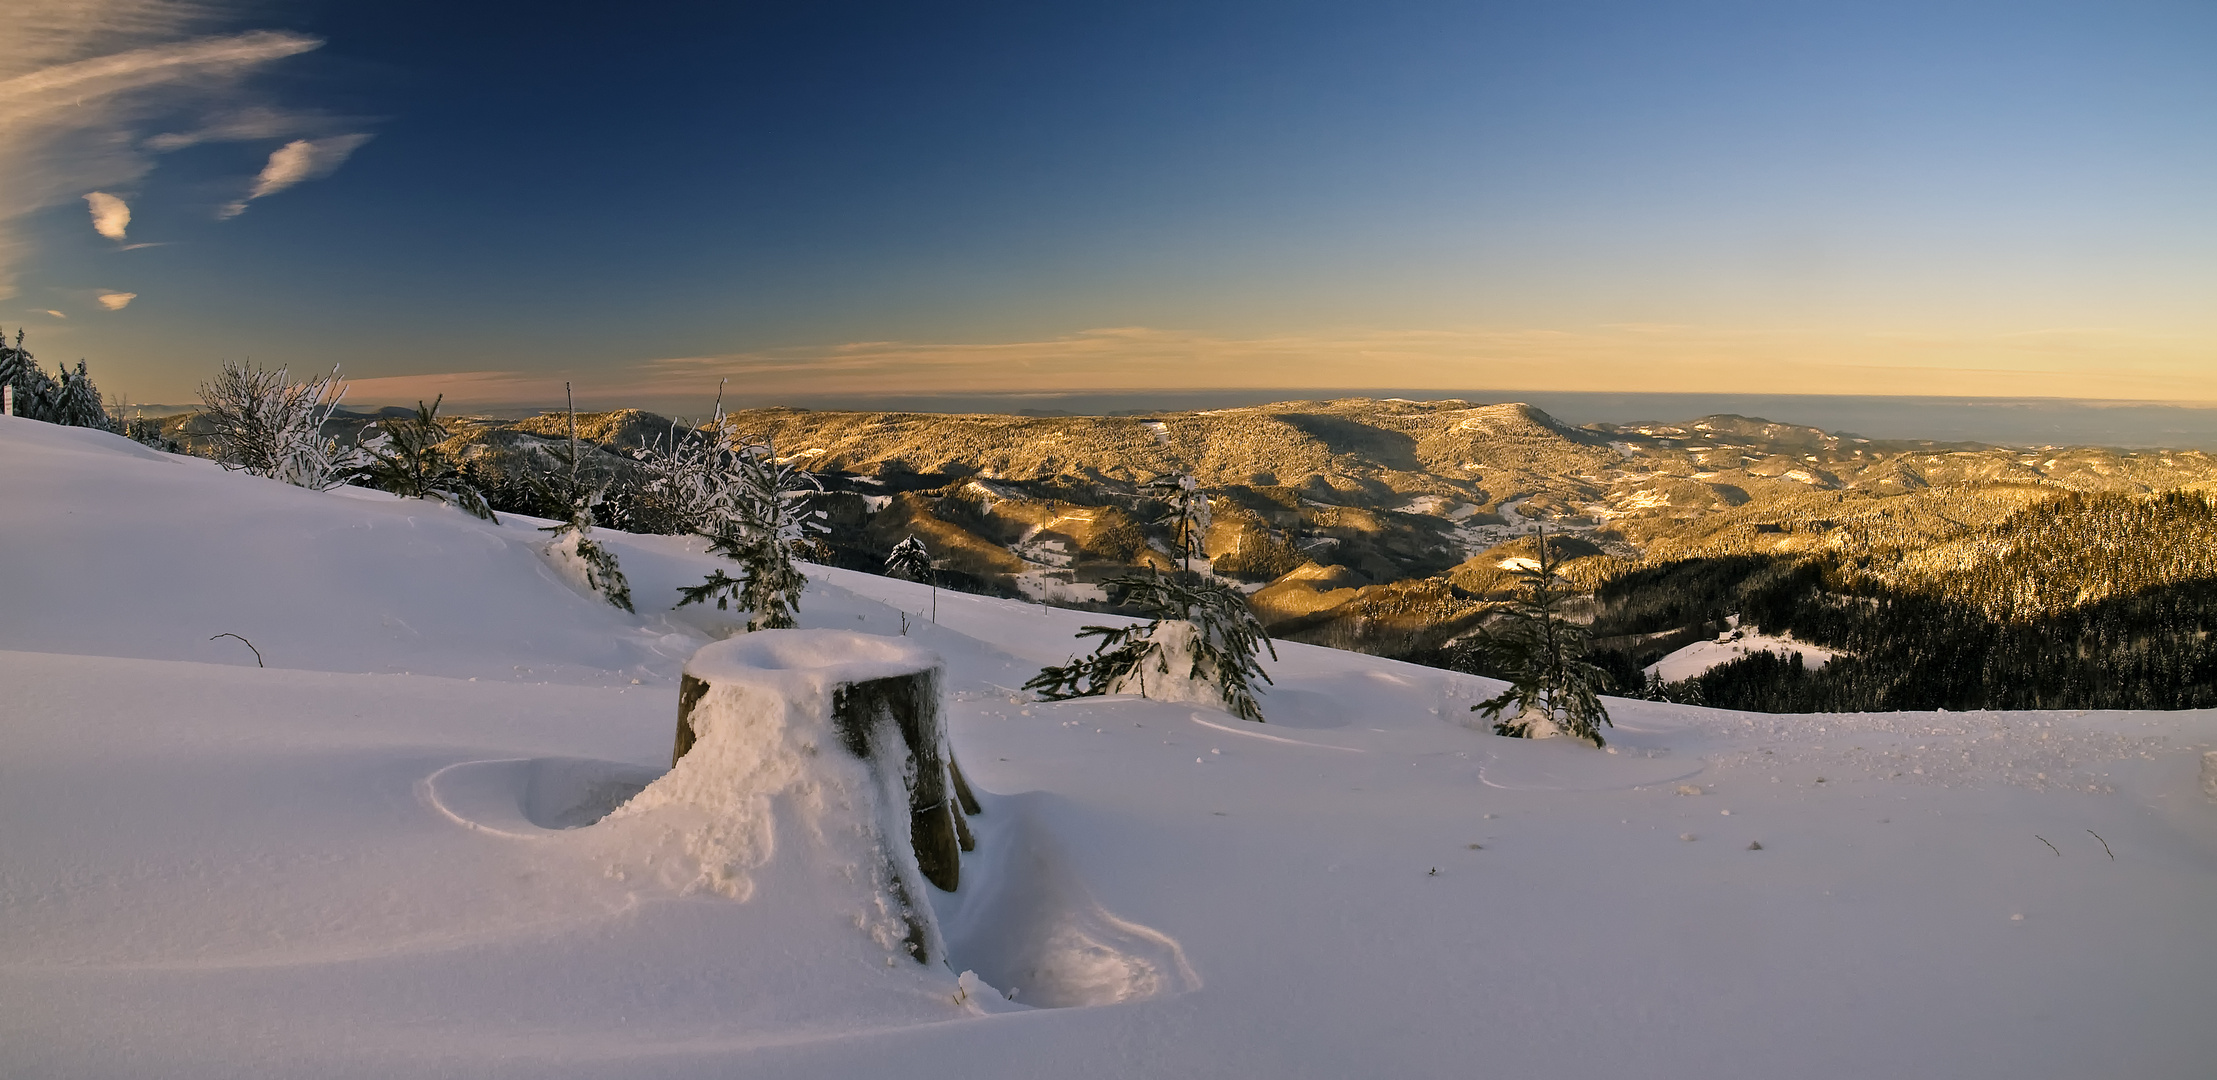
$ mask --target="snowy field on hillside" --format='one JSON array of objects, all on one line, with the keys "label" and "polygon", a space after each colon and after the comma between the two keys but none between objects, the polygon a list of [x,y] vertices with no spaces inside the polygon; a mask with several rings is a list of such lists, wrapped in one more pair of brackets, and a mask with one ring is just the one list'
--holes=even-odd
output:
[{"label": "snowy field on hillside", "polygon": [[944,592],[888,578],[812,567],[803,626],[899,636],[942,657],[952,746],[984,803],[959,892],[931,894],[951,962],[928,969],[883,943],[798,841],[755,851],[741,885],[707,863],[729,824],[640,810],[572,828],[668,771],[681,665],[737,628],[727,613],[666,607],[716,563],[694,539],[609,534],[642,613],[625,614],[575,586],[542,555],[538,521],[483,522],[439,505],[358,490],[312,493],[87,431],[0,417],[0,1077],[1660,1077],[2206,1078],[2217,1073],[2217,803],[2202,785],[2217,714],[2110,712],[1773,716],[1614,700],[1610,750],[1492,737],[1467,710],[1498,683],[1359,655],[1281,643],[1261,726],[1206,708],[1126,697],[1043,704],[1016,689],[1100,616]]},{"label": "snowy field on hillside", "polygon": [[1809,670],[1821,669],[1836,655],[1835,651],[1795,640],[1789,635],[1768,635],[1735,628],[1715,639],[1696,641],[1671,652],[1643,669],[1643,674],[1658,677],[1665,682],[1683,681],[1756,652],[1769,652],[1784,659],[1799,655]]}]

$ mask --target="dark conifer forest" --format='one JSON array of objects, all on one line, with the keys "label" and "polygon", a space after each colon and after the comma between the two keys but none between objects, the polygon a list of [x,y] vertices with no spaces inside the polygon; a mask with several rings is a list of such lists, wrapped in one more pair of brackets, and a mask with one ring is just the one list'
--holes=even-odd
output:
[{"label": "dark conifer forest", "polygon": [[2010,708],[2193,708],[2217,705],[2217,540],[2217,506],[2197,491],[2155,495],[2071,494],[2028,507],[1995,526],[1921,549],[1770,558],[1754,555],[1690,559],[1629,571],[1598,589],[1595,633],[1615,642],[1657,634],[1649,649],[1619,647],[1606,663],[1629,689],[1638,668],[1692,634],[1724,631],[1732,614],[1742,625],[1844,652],[1818,671],[1769,653],[1755,653],[1680,684],[1649,688],[1648,692],[1713,706],[1775,712]]}]

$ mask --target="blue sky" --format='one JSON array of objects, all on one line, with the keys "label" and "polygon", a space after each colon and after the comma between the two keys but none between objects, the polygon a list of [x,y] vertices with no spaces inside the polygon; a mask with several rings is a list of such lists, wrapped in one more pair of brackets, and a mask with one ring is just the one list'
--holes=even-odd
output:
[{"label": "blue sky", "polygon": [[[144,400],[181,400],[226,357],[315,369],[341,363],[362,400],[548,401],[568,379],[596,404],[655,399],[731,381],[740,400],[927,390],[1369,386],[1631,391],[1979,394],[2217,401],[2217,7],[2206,3],[654,4],[308,3],[196,9],[137,0],[31,0],[33,32],[0,73],[0,325],[27,325],[43,359],[88,358],[103,384]],[[120,239],[96,231],[96,190],[130,208]]]}]

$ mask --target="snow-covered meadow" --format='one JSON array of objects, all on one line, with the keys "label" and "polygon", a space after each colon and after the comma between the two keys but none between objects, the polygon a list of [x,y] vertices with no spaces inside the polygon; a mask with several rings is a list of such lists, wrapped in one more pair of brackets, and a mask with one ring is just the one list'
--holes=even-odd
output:
[{"label": "snow-covered meadow", "polygon": [[639,811],[572,828],[668,770],[681,664],[736,625],[725,612],[667,607],[715,563],[694,540],[609,534],[642,612],[634,617],[584,591],[543,555],[540,521],[483,522],[444,506],[348,488],[321,494],[154,452],[102,433],[0,417],[0,1074],[10,1077],[809,1076],[997,1077],[2207,1077],[2217,1073],[2217,803],[2202,785],[2217,718],[2203,712],[1765,716],[1616,701],[1610,750],[1496,738],[1471,722],[1484,679],[1282,643],[1260,727],[1203,707],[1130,698],[1034,703],[1014,687],[1079,650],[1074,631],[1100,617],[946,592],[883,577],[812,568],[802,625],[898,636],[944,658],[953,747],[985,805],[959,893],[933,895],[952,963],[925,969],[886,943],[789,821],[770,823],[740,885],[706,872],[731,823]]}]

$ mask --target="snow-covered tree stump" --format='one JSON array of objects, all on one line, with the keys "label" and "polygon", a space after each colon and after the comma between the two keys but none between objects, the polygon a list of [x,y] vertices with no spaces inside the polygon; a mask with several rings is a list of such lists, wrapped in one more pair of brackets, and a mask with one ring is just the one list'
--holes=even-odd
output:
[{"label": "snow-covered tree stump", "polygon": [[749,741],[748,725],[799,726],[806,749],[838,747],[867,768],[876,803],[863,826],[875,834],[885,888],[908,922],[910,954],[929,963],[944,953],[921,888],[925,881],[947,892],[959,887],[961,851],[975,847],[963,815],[978,810],[947,746],[939,705],[940,661],[934,653],[898,638],[823,630],[761,630],[704,647],[687,662],[682,679],[672,767],[710,740],[734,744]]}]

